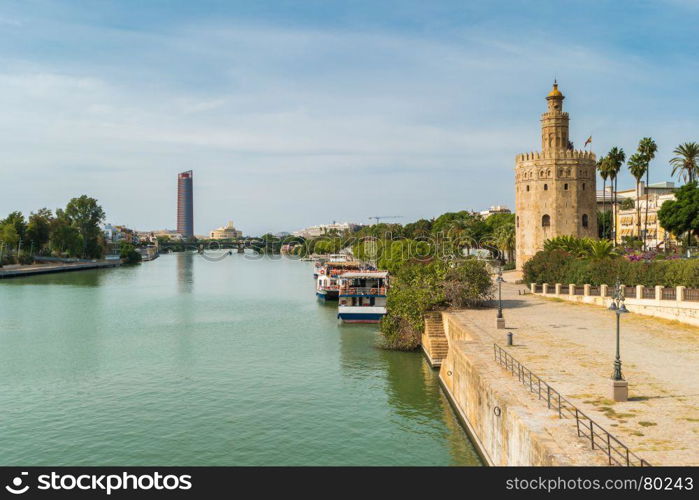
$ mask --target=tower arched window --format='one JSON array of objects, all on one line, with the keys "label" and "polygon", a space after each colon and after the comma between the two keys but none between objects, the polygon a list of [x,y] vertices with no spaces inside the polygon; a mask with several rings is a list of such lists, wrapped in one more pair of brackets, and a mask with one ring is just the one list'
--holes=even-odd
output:
[{"label": "tower arched window", "polygon": [[584,183],[582,183],[582,190],[584,191],[586,187],[586,184]]},{"label": "tower arched window", "polygon": [[568,183],[564,183],[564,190],[568,190],[569,186]]},{"label": "tower arched window", "polygon": [[528,184],[526,187],[526,191],[529,192],[530,191],[530,187]]},{"label": "tower arched window", "polygon": [[542,216],[542,227],[550,227],[551,223],[550,215],[546,214]]},{"label": "tower arched window", "polygon": [[544,190],[548,190],[548,184],[544,184]]},{"label": "tower arched window", "polygon": [[589,218],[587,214],[583,214],[582,217],[582,227],[584,228],[588,228],[589,226]]}]

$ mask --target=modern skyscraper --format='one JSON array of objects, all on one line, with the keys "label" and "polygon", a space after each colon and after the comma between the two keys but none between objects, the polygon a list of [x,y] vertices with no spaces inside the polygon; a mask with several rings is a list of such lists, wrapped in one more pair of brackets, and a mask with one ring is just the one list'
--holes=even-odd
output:
[{"label": "modern skyscraper", "polygon": [[193,225],[193,173],[191,170],[178,174],[178,197],[177,220],[177,232],[185,238],[190,238],[194,236]]}]

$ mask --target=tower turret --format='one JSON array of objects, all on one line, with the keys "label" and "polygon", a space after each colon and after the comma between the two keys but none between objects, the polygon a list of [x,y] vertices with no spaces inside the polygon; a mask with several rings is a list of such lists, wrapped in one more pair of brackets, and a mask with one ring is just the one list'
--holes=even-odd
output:
[{"label": "tower turret", "polygon": [[546,98],[548,104],[546,112],[541,115],[542,142],[542,151],[553,153],[569,149],[569,118],[568,113],[563,112],[563,101],[565,97],[558,88],[558,83],[554,81],[553,88]]}]

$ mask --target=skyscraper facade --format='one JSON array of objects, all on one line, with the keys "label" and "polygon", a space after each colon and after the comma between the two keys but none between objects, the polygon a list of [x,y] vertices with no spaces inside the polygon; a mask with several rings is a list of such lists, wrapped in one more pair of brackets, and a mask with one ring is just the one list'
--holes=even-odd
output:
[{"label": "skyscraper facade", "polygon": [[178,196],[177,219],[177,232],[185,238],[190,238],[194,236],[193,223],[193,173],[191,170],[178,174]]}]

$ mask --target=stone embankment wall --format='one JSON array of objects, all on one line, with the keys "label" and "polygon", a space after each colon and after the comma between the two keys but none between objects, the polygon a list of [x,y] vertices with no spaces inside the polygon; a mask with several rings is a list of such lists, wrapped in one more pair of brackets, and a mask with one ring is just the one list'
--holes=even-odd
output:
[{"label": "stone embankment wall", "polygon": [[447,355],[441,362],[439,377],[443,387],[485,462],[490,465],[523,466],[603,465],[600,457],[588,451],[575,436],[574,429],[567,420],[560,420],[546,407],[519,386],[517,380],[513,378],[493,360],[493,342],[475,328],[467,328],[454,314],[444,312],[442,316],[445,337],[448,341]]}]

